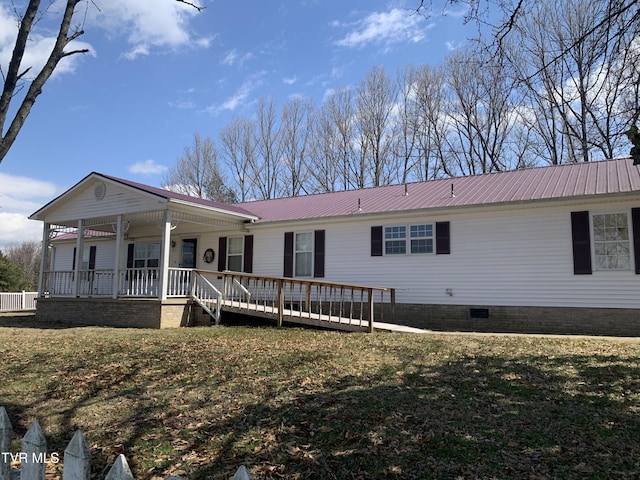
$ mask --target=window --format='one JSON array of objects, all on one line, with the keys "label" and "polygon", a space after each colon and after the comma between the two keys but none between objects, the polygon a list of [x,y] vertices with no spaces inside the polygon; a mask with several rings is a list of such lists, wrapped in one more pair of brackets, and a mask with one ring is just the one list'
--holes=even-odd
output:
[{"label": "window", "polygon": [[90,246],[86,246],[83,248],[83,252],[81,264],[81,270],[85,271],[90,269],[89,264],[90,266],[90,254],[91,248]]},{"label": "window", "polygon": [[394,226],[392,227],[385,227],[385,254],[389,255],[394,254],[406,254],[406,226]]},{"label": "window", "polygon": [[624,213],[592,215],[595,262],[595,270],[631,270],[630,241],[628,215]]},{"label": "window", "polygon": [[283,276],[289,278],[296,276],[305,277],[323,278],[325,275],[325,230],[316,230],[308,232],[302,232],[296,233],[292,231],[284,232]]},{"label": "window", "polygon": [[411,249],[411,254],[433,253],[433,225],[429,224],[425,224],[421,225],[410,225]]},{"label": "window", "polygon": [[[408,251],[411,254],[426,254],[434,253],[434,245],[433,224],[416,224],[418,225],[402,226],[392,226],[384,228],[384,249],[385,255],[407,254]],[[407,238],[407,230],[409,230],[409,238]]]},{"label": "window", "polygon": [[160,243],[137,243],[134,245],[133,260],[133,268],[159,268],[160,250]]},{"label": "window", "polygon": [[305,232],[301,233],[295,233],[295,239],[294,260],[295,266],[295,276],[308,277],[312,276],[313,246],[313,232]]},{"label": "window", "polygon": [[227,269],[231,271],[235,271],[239,272],[243,271],[244,241],[244,237],[228,237],[227,256]]}]

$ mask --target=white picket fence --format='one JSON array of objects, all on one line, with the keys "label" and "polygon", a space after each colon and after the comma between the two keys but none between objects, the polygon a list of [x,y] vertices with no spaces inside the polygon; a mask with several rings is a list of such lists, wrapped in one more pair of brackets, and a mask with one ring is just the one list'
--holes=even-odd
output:
[{"label": "white picket fence", "polygon": [[0,293],[0,311],[36,310],[36,300],[38,293],[36,292],[29,292],[23,291],[21,292],[10,293],[4,292]]},{"label": "white picket fence", "polygon": [[[91,452],[81,431],[77,430],[64,452],[63,460],[57,453],[47,454],[46,441],[37,419],[33,421],[22,440],[21,452],[12,453],[11,446],[13,431],[6,409],[0,405],[0,480],[45,480],[47,462],[56,464],[62,461],[63,480],[90,480]],[[124,454],[120,454],[108,472],[104,480],[135,480]],[[251,480],[251,476],[244,465],[238,468],[231,480]],[[11,462],[20,462],[20,470],[12,468]],[[186,480],[179,477],[169,476],[164,480]]]}]

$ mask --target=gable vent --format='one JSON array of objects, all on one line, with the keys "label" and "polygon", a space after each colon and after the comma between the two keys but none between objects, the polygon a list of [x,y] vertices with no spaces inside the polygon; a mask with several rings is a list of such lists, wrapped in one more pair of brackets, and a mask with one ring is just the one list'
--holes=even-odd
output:
[{"label": "gable vent", "polygon": [[105,184],[101,182],[96,185],[94,189],[94,195],[97,201],[98,200],[102,200],[104,197],[106,193],[106,186]]}]

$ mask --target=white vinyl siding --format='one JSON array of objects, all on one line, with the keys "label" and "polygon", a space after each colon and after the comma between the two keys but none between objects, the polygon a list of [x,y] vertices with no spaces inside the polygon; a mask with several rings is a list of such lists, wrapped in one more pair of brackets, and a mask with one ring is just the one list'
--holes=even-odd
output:
[{"label": "white vinyl siding", "polygon": [[[346,220],[307,222],[298,225],[299,231],[326,228],[325,281],[395,287],[397,303],[468,305],[485,306],[495,305],[518,306],[640,308],[640,276],[629,270],[600,272],[595,271],[592,275],[576,276],[573,272],[571,225],[571,211],[594,210],[597,204],[584,203],[577,206],[550,206],[546,208],[488,208],[429,215],[435,244],[436,222],[450,222],[451,255],[389,255],[370,257],[371,227],[377,225],[425,225],[418,215],[363,217]],[[282,232],[293,229],[291,224],[279,228],[266,225],[252,227],[255,238],[254,273],[279,276],[282,269]],[[629,212],[637,203],[627,202],[615,207],[614,211]],[[451,288],[452,296],[446,293]],[[407,232],[410,241],[410,228]]]},{"label": "white vinyl siding", "polygon": [[123,214],[158,210],[158,199],[148,195],[143,195],[139,193],[115,184],[106,183],[105,195],[101,200],[97,200],[94,192],[96,183],[90,181],[82,191],[78,192],[56,205],[55,211],[48,215],[47,221],[54,224],[57,218],[61,220],[98,217]]}]

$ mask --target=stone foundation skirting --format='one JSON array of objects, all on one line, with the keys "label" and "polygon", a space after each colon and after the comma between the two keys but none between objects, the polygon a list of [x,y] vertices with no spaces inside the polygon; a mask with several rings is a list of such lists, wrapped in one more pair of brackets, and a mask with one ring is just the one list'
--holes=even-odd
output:
[{"label": "stone foundation skirting", "polygon": [[37,301],[36,317],[40,320],[47,322],[74,325],[84,325],[141,328],[172,328],[184,326],[210,324],[209,315],[202,315],[201,308],[188,299],[171,299],[163,301],[155,299],[107,299],[85,298],[42,298]]},{"label": "stone foundation skirting", "polygon": [[[448,305],[396,304],[395,323],[431,330],[500,333],[520,333],[561,334],[640,337],[640,309],[583,308],[577,307],[552,307]],[[384,311],[384,321],[391,321],[390,308],[385,304]]]},{"label": "stone foundation skirting", "polygon": [[[502,333],[562,334],[640,337],[640,309],[615,309],[601,308],[451,305],[395,304],[395,319],[393,321],[390,304],[377,304],[375,310],[375,320],[437,331],[448,331]],[[211,325],[211,318],[189,299],[172,299],[163,301],[149,299],[41,298],[37,302],[37,318],[47,322],[80,325],[91,325],[142,328],[170,328],[199,325]]]}]

